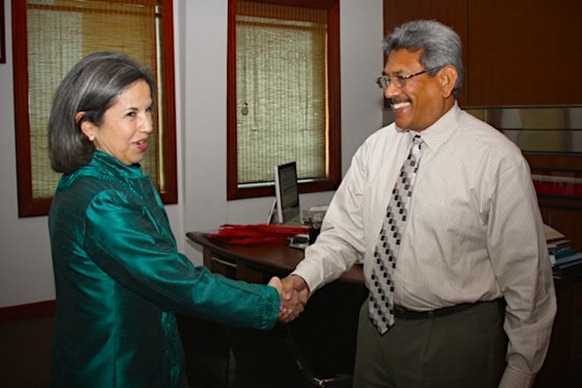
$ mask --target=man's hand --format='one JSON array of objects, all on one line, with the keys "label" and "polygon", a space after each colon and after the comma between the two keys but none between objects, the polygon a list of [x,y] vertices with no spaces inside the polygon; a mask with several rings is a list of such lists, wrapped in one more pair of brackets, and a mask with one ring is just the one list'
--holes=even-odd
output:
[{"label": "man's hand", "polygon": [[277,277],[273,277],[268,284],[278,290],[281,296],[281,306],[278,318],[279,321],[283,323],[288,323],[294,320],[304,309],[308,294],[309,294],[307,286],[303,279],[298,276],[291,276],[300,280],[299,281],[297,287],[304,291],[300,292],[294,289],[295,280],[290,282],[288,277],[282,281]]},{"label": "man's hand", "polygon": [[308,288],[307,284],[303,278],[297,275],[291,275],[281,280],[283,288],[283,295],[284,299],[289,300],[292,298],[294,293],[297,292],[302,300],[306,302],[309,296],[310,292]]},{"label": "man's hand", "polygon": [[297,310],[291,310],[285,311],[284,318],[288,319],[289,322],[295,319],[302,312],[310,293],[307,284],[304,279],[297,275],[291,275],[282,280],[283,293],[282,295],[284,306],[287,302],[294,306],[298,304],[302,307],[298,313]]}]

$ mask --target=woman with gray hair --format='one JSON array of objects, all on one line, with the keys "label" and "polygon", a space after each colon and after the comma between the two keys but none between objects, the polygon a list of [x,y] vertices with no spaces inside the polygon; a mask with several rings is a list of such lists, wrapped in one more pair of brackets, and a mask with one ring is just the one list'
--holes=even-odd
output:
[{"label": "woman with gray hair", "polygon": [[185,256],[179,253],[163,204],[150,178],[142,173],[140,163],[144,157],[153,128],[152,116],[155,105],[155,84],[150,73],[125,55],[113,52],[98,52],[89,55],[76,64],[63,79],[55,95],[49,123],[49,150],[52,168],[62,174],[49,214],[49,226],[56,290],[56,312],[52,375],[52,387],[187,387],[182,348],[174,312],[180,312],[204,319],[242,327],[270,330],[278,320],[285,322],[303,308],[300,304],[281,306],[280,281],[274,277],[269,286],[243,283],[212,274],[205,268],[193,266]]}]

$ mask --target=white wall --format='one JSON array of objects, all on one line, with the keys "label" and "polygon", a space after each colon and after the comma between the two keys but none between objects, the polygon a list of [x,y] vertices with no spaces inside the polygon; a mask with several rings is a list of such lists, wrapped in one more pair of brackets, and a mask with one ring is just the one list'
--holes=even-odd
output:
[{"label": "white wall", "polygon": [[[227,0],[174,0],[176,69],[179,204],[166,207],[181,250],[196,264],[201,264],[201,255],[198,249],[187,242],[186,231],[212,229],[224,223],[264,223],[272,198],[232,201],[226,202],[226,63],[227,41]],[[0,213],[0,307],[4,307],[55,299],[46,217],[18,218],[14,126],[13,76],[11,36],[10,1],[5,1],[7,64],[0,64],[0,195],[3,201]],[[342,139],[342,164],[344,174],[354,152],[367,136],[380,127],[382,122],[381,95],[373,80],[382,71],[382,0],[340,0]],[[306,207],[329,202],[333,192],[301,195],[302,206]]]}]

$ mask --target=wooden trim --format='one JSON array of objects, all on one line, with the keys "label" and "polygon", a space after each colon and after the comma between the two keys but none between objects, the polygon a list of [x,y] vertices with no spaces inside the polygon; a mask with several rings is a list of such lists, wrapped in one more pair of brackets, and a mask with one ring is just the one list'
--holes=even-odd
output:
[{"label": "wooden trim", "polygon": [[6,63],[6,55],[5,44],[6,40],[5,33],[5,19],[4,4],[4,0],[0,0],[0,63]]},{"label": "wooden trim", "polygon": [[162,66],[163,99],[164,109],[163,160],[164,186],[161,190],[160,195],[165,204],[178,204],[177,163],[176,118],[175,88],[174,40],[173,5],[173,0],[161,0],[161,26],[162,42],[161,46]]},{"label": "wooden trim", "polygon": [[4,324],[17,321],[32,319],[47,318],[54,317],[55,313],[55,299],[46,301],[0,308],[0,324]]},{"label": "wooden trim", "polygon": [[13,67],[14,71],[13,84],[14,90],[15,134],[17,166],[18,198],[18,211],[20,217],[41,215],[47,214],[50,206],[50,198],[42,201],[35,201],[32,193],[31,162],[30,137],[30,127],[28,111],[28,92],[29,88],[27,31],[27,14],[26,1],[12,2],[13,58]]},{"label": "wooden trim", "polygon": [[558,196],[554,196],[538,194],[538,202],[540,207],[544,207],[560,209],[569,210],[582,210],[582,202],[578,199],[574,199]]},{"label": "wooden trim", "polygon": [[340,3],[335,1],[329,13],[328,26],[329,36],[328,47],[329,51],[328,56],[329,63],[328,67],[329,79],[329,121],[330,131],[328,155],[329,161],[329,174],[328,183],[331,187],[325,188],[328,190],[336,190],[341,181],[341,70],[340,66],[341,62],[340,47]]},{"label": "wooden trim", "polygon": [[[237,145],[238,141],[237,134],[236,89],[236,6],[237,8],[236,0],[228,0],[228,13],[227,22],[228,26],[227,35],[227,200],[241,198],[238,187],[238,173],[237,168],[238,164],[237,155]],[[271,195],[274,195],[274,188],[271,188]]]},{"label": "wooden trim", "polygon": [[524,152],[525,157],[532,169],[558,170],[569,171],[582,171],[582,156],[575,154],[539,154]]},{"label": "wooden trim", "polygon": [[[311,8],[326,9],[328,13],[328,106],[329,139],[327,151],[328,175],[326,179],[299,184],[299,193],[307,193],[336,190],[341,181],[341,86],[340,57],[340,6],[338,0],[320,0],[316,1],[298,0],[257,0],[258,2]],[[229,0],[228,7],[227,86],[227,200],[271,196],[275,195],[274,186],[243,188],[238,188],[238,169],[236,93],[236,0]]]},{"label": "wooden trim", "polygon": [[279,5],[292,6],[306,8],[326,9],[330,9],[334,7],[338,2],[337,0],[252,0],[257,2],[264,3]]}]

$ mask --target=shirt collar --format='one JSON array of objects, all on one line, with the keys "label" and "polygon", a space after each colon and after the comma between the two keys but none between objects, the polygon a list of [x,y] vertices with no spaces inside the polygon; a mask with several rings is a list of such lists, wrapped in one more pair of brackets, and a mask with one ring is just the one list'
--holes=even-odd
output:
[{"label": "shirt collar", "polygon": [[[437,121],[427,128],[419,133],[427,147],[435,153],[441,145],[456,131],[461,120],[461,115],[462,111],[459,107],[457,102],[455,102],[454,106],[448,111]],[[418,133],[417,132],[409,131],[411,138]]]}]

